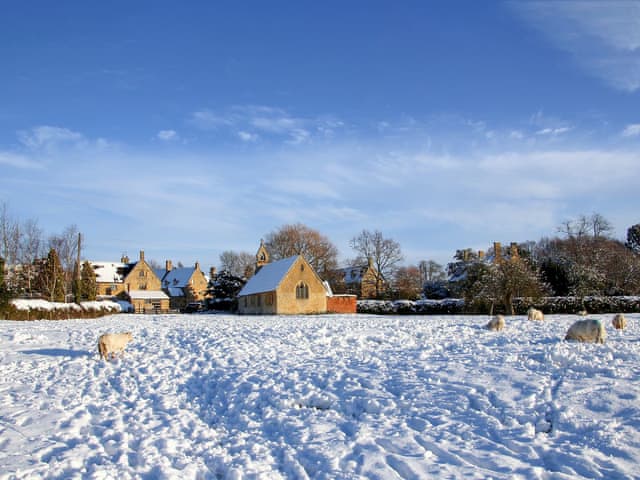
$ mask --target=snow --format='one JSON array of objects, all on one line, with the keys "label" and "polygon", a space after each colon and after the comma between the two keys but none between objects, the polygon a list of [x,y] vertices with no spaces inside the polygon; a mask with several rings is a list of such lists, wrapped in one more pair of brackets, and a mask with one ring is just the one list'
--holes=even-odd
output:
[{"label": "snow", "polygon": [[132,299],[170,299],[163,291],[157,290],[131,290],[126,293]]},{"label": "snow", "polygon": [[[63,478],[287,479],[424,478],[517,479],[638,478],[640,451],[640,314],[626,314],[630,326],[621,332],[611,329],[611,315],[602,316],[609,334],[604,346],[561,341],[577,315],[547,315],[545,322],[530,322],[523,316],[507,317],[503,332],[486,331],[487,316],[389,316],[347,315],[250,317],[227,315],[117,315],[93,320],[0,322],[0,479]],[[99,360],[95,343],[102,332],[132,331],[135,337],[122,358],[110,363]]]},{"label": "snow", "polygon": [[128,265],[124,263],[108,262],[90,262],[96,275],[96,281],[100,283],[122,283],[124,279],[122,272],[128,269]]},{"label": "snow", "polygon": [[194,267],[183,267],[181,268],[175,268],[166,273],[166,269],[163,275],[158,277],[158,278],[162,279],[163,286],[168,287],[175,287],[182,288],[188,286],[191,279],[195,271],[196,271]]},{"label": "snow", "polygon": [[272,291],[276,290],[277,287],[298,258],[299,256],[297,255],[274,262],[266,264],[252,277],[248,281],[238,295],[243,296]]}]

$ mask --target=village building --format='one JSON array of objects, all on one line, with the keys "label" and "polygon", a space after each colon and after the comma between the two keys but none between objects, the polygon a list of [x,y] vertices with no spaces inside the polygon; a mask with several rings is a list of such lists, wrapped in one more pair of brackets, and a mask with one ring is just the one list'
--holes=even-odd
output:
[{"label": "village building", "polygon": [[311,266],[302,256],[298,255],[270,263],[269,255],[262,240],[256,256],[256,272],[248,281],[239,293],[238,302],[238,311],[242,314],[298,314],[327,313],[327,291],[323,282]]},{"label": "village building", "polygon": [[262,241],[256,256],[256,272],[248,281],[240,292],[238,299],[238,313],[243,314],[320,314],[329,312],[334,313],[356,313],[356,298],[352,295],[333,295],[328,283],[323,281],[303,256],[297,255],[271,263],[265,246]]},{"label": "village building", "polygon": [[[337,279],[338,285],[334,285],[334,290],[339,291],[343,291],[347,294],[352,294],[361,299],[372,299],[376,298],[376,281],[378,274],[373,264],[373,260],[369,258],[367,265],[351,266],[337,270]],[[381,290],[384,291],[385,286],[384,281],[381,286]]]},{"label": "village building", "polygon": [[174,310],[182,310],[186,308],[188,304],[198,302],[203,302],[207,292],[208,280],[200,268],[199,261],[192,267],[173,267],[172,261],[168,260],[165,263],[165,269],[155,269],[156,276],[161,279],[161,286],[163,291],[168,295],[170,302],[170,308]]},{"label": "village building", "polygon": [[130,301],[136,313],[162,313],[170,311],[169,298],[162,290],[160,280],[144,258],[144,251],[140,251],[140,259],[136,262],[129,262],[128,257],[123,256],[120,262],[90,262],[96,274],[96,289],[98,297],[118,297]]}]

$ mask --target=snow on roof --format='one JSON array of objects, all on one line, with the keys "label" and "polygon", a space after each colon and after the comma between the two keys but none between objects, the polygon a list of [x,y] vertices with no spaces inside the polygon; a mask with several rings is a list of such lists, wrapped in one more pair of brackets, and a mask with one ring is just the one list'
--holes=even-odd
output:
[{"label": "snow on roof", "polygon": [[121,283],[125,280],[122,273],[128,268],[128,265],[124,263],[114,262],[93,262],[92,260],[91,264],[96,274],[96,281],[102,283]]},{"label": "snow on roof", "polygon": [[276,290],[277,287],[298,258],[300,256],[296,255],[288,258],[264,265],[253,277],[251,277],[240,292],[238,296],[250,295],[258,293],[262,293]]},{"label": "snow on roof", "polygon": [[182,288],[188,286],[190,279],[195,271],[195,267],[183,267],[179,268],[175,268],[165,273],[164,277],[162,276],[158,277],[162,280],[163,288],[171,287]]},{"label": "snow on roof", "polygon": [[170,296],[173,297],[184,297],[185,295],[183,288],[175,287],[169,287],[168,290]]},{"label": "snow on roof", "polygon": [[344,281],[346,284],[355,283],[359,283],[362,281],[362,277],[367,267],[365,266],[353,266],[349,267],[343,268],[339,270],[344,274]]},{"label": "snow on roof", "polygon": [[163,291],[157,290],[132,290],[126,293],[132,299],[170,299]]}]

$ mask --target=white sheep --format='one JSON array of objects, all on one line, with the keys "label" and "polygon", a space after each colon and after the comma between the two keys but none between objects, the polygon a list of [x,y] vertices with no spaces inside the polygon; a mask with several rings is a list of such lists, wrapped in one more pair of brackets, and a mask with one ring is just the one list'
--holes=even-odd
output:
[{"label": "white sheep", "polygon": [[612,320],[612,324],[615,329],[617,329],[621,330],[626,328],[627,321],[624,315],[620,313],[614,316]]},{"label": "white sheep", "polygon": [[533,307],[530,307],[527,312],[528,320],[537,320],[541,321],[544,320],[544,316],[543,312]]},{"label": "white sheep", "polygon": [[98,340],[98,348],[101,359],[108,360],[110,356],[114,360],[116,353],[123,353],[126,346],[133,338],[132,332],[126,332],[124,333],[110,333],[101,335]]},{"label": "white sheep", "polygon": [[495,331],[499,331],[503,329],[505,325],[505,320],[503,315],[499,314],[495,316],[487,323],[486,328],[489,330]]},{"label": "white sheep", "polygon": [[588,314],[587,310],[585,309],[583,309],[579,311],[578,310],[577,315],[582,316],[587,316]]},{"label": "white sheep", "polygon": [[583,320],[579,320],[573,323],[567,332],[564,340],[575,340],[580,342],[595,343],[604,343],[606,338],[606,333],[605,328],[601,321],[597,319],[587,319]]}]

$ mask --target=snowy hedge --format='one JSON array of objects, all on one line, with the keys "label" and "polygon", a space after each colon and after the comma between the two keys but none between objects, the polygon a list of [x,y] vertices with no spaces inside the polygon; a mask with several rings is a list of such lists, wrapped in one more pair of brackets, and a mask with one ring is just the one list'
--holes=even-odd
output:
[{"label": "snowy hedge", "polygon": [[384,300],[359,300],[357,303],[357,313],[380,314],[431,314],[436,315],[464,313],[464,300],[460,299],[444,299],[442,300],[421,300],[417,301],[403,300],[390,301]]},{"label": "snowy hedge", "polygon": [[[594,297],[549,297],[537,300],[525,298],[516,298],[513,302],[515,314],[525,315],[529,307],[533,306],[548,314],[574,314],[586,307],[587,313],[627,313],[640,312],[640,297],[636,296],[604,297]],[[371,314],[414,314],[435,315],[473,313],[486,315],[487,311],[477,311],[466,307],[464,299],[445,299],[443,300],[421,300],[417,301],[401,300],[392,301],[380,300],[358,300],[357,305],[357,312]],[[503,305],[495,305],[494,313],[504,313]]]},{"label": "snowy hedge", "polygon": [[48,319],[55,320],[77,318],[93,318],[118,313],[126,310],[119,303],[111,301],[101,301],[81,302],[80,304],[51,302],[39,299],[15,299],[10,301],[7,311],[3,312],[2,318],[10,320],[27,320]]}]

